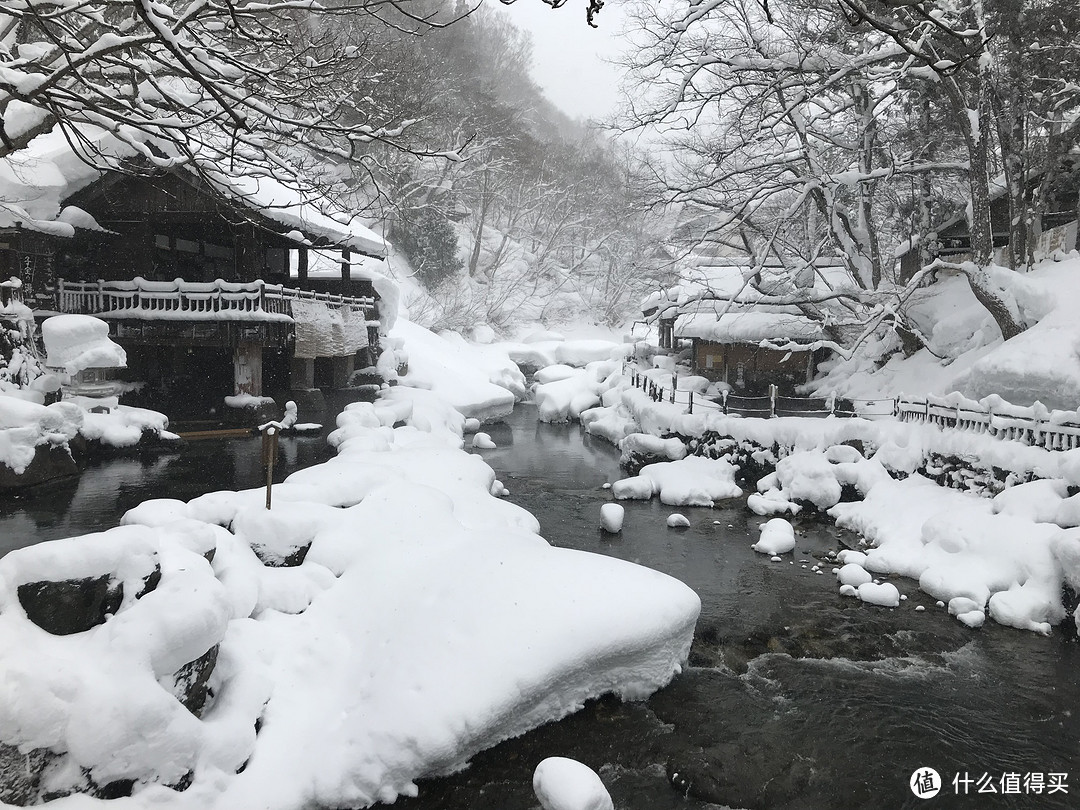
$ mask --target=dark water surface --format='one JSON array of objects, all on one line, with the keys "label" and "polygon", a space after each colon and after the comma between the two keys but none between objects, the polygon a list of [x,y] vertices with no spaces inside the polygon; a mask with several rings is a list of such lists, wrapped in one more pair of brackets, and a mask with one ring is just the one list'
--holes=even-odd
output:
[{"label": "dark water surface", "polygon": [[[420,796],[396,805],[413,810],[536,810],[530,775],[541,758],[554,755],[577,758],[599,771],[619,810],[725,807],[810,808],[1080,808],[1080,646],[1057,633],[1049,639],[991,624],[973,632],[949,616],[907,579],[893,580],[908,599],[894,611],[840,597],[826,554],[857,540],[824,523],[802,522],[794,562],[774,563],[749,549],[762,519],[747,512],[741,500],[719,509],[670,508],[655,502],[627,502],[623,532],[614,538],[599,532],[599,508],[611,499],[603,484],[620,478],[616,448],[571,426],[537,424],[535,407],[519,407],[506,423],[485,427],[499,448],[482,452],[517,502],[535,514],[550,542],[627,559],[667,572],[694,587],[704,603],[688,669],[645,703],[596,700],[575,715],[483,752],[461,773],[420,783]],[[0,555],[20,545],[109,528],[125,510],[150,497],[191,498],[208,491],[258,486],[263,480],[257,439],[191,443],[178,455],[107,461],[86,471],[80,480],[0,502]],[[330,455],[322,436],[284,439],[276,479]],[[920,801],[907,786],[913,770],[934,767],[945,780],[937,797]],[[1029,775],[1065,783],[1069,792],[1035,793],[1022,782]],[[694,783],[693,793],[714,798],[715,805],[677,791],[668,777],[672,770]],[[673,510],[688,515],[690,529],[670,530],[664,523]],[[953,785],[954,776],[970,779],[965,797]]]},{"label": "dark water surface", "polygon": [[[186,501],[211,491],[247,489],[265,484],[265,471],[261,459],[261,437],[186,442],[179,452],[148,451],[136,457],[114,458],[92,463],[78,477],[59,481],[0,498],[0,557],[12,550],[38,542],[101,531],[115,526],[127,510],[148,499],[173,498]],[[279,454],[274,471],[274,481],[279,482],[292,472],[326,459],[333,454],[326,442],[325,431],[319,434],[280,437]]]}]

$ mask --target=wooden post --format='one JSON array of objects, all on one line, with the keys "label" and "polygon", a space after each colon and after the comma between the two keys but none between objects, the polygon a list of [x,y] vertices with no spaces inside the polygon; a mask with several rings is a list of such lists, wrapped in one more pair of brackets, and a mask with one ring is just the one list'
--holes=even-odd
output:
[{"label": "wooden post", "polygon": [[689,392],[689,413],[693,415],[693,391],[692,388]]},{"label": "wooden post", "polygon": [[308,281],[309,262],[308,247],[299,247],[298,252],[297,263],[298,281],[302,283]]},{"label": "wooden post", "polygon": [[262,458],[266,473],[266,509],[271,510],[273,469],[278,447],[278,430],[276,426],[268,425],[263,432],[262,441]]},{"label": "wooden post", "polygon": [[722,393],[722,408],[724,415],[728,414],[728,396],[729,392],[725,389]]},{"label": "wooden post", "polygon": [[770,384],[769,388],[770,402],[770,418],[776,417],[776,404],[777,386],[774,384]]}]

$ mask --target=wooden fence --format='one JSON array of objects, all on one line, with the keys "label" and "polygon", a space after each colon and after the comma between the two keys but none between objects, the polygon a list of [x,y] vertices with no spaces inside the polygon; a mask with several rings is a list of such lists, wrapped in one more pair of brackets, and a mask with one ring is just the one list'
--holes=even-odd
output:
[{"label": "wooden fence", "polygon": [[1043,418],[1015,413],[1030,409],[1014,407],[995,413],[993,409],[970,401],[958,405],[953,398],[931,396],[872,399],[855,399],[779,396],[775,385],[771,385],[769,396],[743,397],[726,392],[716,399],[686,390],[678,391],[678,377],[673,374],[669,386],[631,365],[623,369],[634,385],[656,401],[685,406],[690,414],[707,410],[746,417],[771,418],[791,416],[812,417],[829,417],[893,418],[907,422],[919,422],[988,435],[1050,450],[1068,450],[1080,447],[1080,421],[1071,420],[1072,412],[1052,412]]}]

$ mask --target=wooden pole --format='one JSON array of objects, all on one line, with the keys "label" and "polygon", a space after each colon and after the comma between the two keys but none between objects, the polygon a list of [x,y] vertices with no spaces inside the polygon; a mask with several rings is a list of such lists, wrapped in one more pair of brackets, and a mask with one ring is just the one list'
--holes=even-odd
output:
[{"label": "wooden pole", "polygon": [[262,457],[266,473],[266,509],[271,510],[273,469],[277,453],[278,441],[278,430],[276,426],[270,425],[265,428],[262,438]]}]

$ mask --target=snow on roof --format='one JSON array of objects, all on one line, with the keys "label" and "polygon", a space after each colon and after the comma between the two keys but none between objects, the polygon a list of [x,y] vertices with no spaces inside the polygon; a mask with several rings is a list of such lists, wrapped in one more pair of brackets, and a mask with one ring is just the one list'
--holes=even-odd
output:
[{"label": "snow on roof", "polygon": [[779,312],[756,311],[729,313],[719,316],[713,313],[701,312],[681,315],[675,320],[674,335],[681,338],[695,338],[722,343],[756,343],[763,340],[810,342],[823,339],[824,333],[819,323],[801,315]]},{"label": "snow on roof", "polygon": [[264,216],[282,225],[303,232],[288,234],[301,242],[303,235],[324,239],[334,244],[352,249],[369,256],[384,257],[387,252],[387,243],[373,231],[342,212],[342,222],[326,213],[298,192],[273,178],[265,176],[238,176],[219,171],[208,165],[203,165],[202,169],[212,181],[216,189],[228,197],[257,211]]},{"label": "snow on roof", "polygon": [[[81,157],[60,131],[54,130],[32,140],[28,146],[0,160],[0,228],[19,226],[60,237],[73,237],[76,228],[103,230],[86,211],[71,207],[61,212],[61,202],[99,179],[105,173],[90,163],[120,166],[120,162],[136,155],[132,148],[119,142],[104,130],[84,126],[82,133],[96,153],[91,160]],[[343,211],[340,221],[274,178],[231,175],[208,162],[201,165],[203,172],[213,178],[215,188],[225,196],[258,212],[267,218],[296,232],[287,235],[302,243],[306,238],[321,239],[369,255],[386,256],[387,246],[382,238]]]},{"label": "snow on roof", "polygon": [[[55,130],[34,138],[25,149],[17,150],[0,161],[0,227],[13,227],[19,225],[28,229],[63,237],[73,237],[76,227],[88,227],[89,217],[60,217],[62,201],[102,176],[100,170],[92,167],[75,152],[62,133]],[[125,155],[121,147],[103,130],[86,129],[86,138],[109,159],[121,160]]]}]

